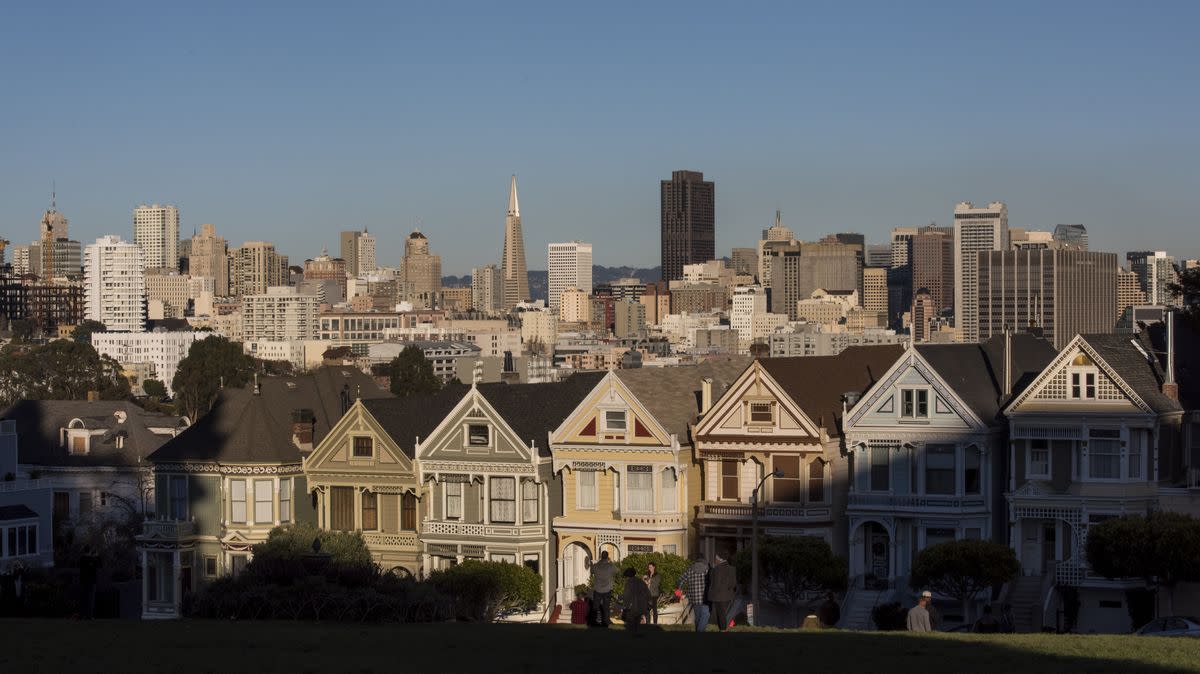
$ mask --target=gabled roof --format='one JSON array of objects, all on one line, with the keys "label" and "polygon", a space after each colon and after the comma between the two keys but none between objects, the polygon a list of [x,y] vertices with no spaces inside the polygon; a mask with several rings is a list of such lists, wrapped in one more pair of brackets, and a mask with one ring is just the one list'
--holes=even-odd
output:
[{"label": "gabled roof", "polygon": [[469,387],[453,381],[436,394],[401,398],[381,398],[363,401],[363,405],[383,428],[409,459],[414,458],[415,443],[417,439],[425,440],[467,393]]},{"label": "gabled roof", "polygon": [[1153,410],[1158,414],[1182,410],[1181,405],[1161,392],[1164,374],[1155,359],[1141,349],[1130,336],[1106,334],[1092,334],[1080,336],[1110,368]]},{"label": "gabled roof", "polygon": [[512,429],[524,444],[536,446],[541,456],[550,456],[549,436],[570,414],[604,377],[604,373],[577,373],[559,382],[536,384],[481,384],[476,387],[480,393]]},{"label": "gabled roof", "polygon": [[1004,336],[996,336],[981,344],[919,344],[914,347],[921,356],[984,423],[990,424],[998,419],[1003,405],[1008,398],[1024,389],[1041,372],[1057,353],[1049,342],[1037,336],[1022,333],[1010,335],[1011,363],[1009,396],[1004,396]]},{"label": "gabled roof", "polygon": [[343,414],[341,395],[346,390],[351,402],[358,396],[368,399],[391,395],[378,387],[371,378],[352,367],[331,366],[319,368],[312,373],[294,377],[259,377],[259,392],[255,393],[253,384],[242,389],[223,389],[214,408],[189,429],[165,444],[148,458],[152,461],[213,461],[221,463],[269,464],[300,463],[302,452],[293,441],[293,419],[296,412],[306,410],[314,429],[313,446],[317,445]]},{"label": "gabled roof", "polygon": [[760,364],[814,423],[825,429],[829,436],[834,437],[841,435],[841,421],[844,394],[851,392],[862,394],[887,372],[904,352],[903,346],[895,345],[851,346],[835,356],[808,356],[760,359]]},{"label": "gabled roof", "polygon": [[37,513],[25,505],[21,504],[11,505],[0,506],[0,521],[8,521],[28,519],[38,517]]},{"label": "gabled roof", "polygon": [[712,396],[714,403],[749,365],[752,360],[747,357],[734,357],[726,359],[709,359],[697,365],[619,370],[614,373],[638,400],[668,432],[676,435],[680,443],[690,443],[688,432],[690,424],[694,423],[699,413],[702,379],[709,378],[713,379]]},{"label": "gabled roof", "polygon": [[[18,437],[18,463],[41,466],[135,466],[170,439],[170,434],[155,434],[151,428],[184,430],[186,425],[183,417],[149,412],[128,401],[20,400],[0,414],[0,418],[15,420]],[[104,432],[90,437],[88,454],[70,454],[59,433],[77,418],[85,429]],[[117,447],[117,437],[123,437],[121,449]]]}]

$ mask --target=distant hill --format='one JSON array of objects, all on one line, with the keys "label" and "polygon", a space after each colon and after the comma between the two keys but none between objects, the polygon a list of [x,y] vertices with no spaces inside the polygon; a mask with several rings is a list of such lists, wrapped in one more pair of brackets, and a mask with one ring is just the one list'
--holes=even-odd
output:
[{"label": "distant hill", "polygon": [[[636,278],[645,283],[660,280],[661,276],[660,267],[646,268],[638,268],[626,266],[616,267],[593,265],[593,284],[609,283],[621,278]],[[530,293],[534,300],[547,298],[548,273],[544,270],[532,270],[528,272]],[[442,280],[444,286],[469,286],[471,282],[470,274],[461,276],[445,276]]]}]

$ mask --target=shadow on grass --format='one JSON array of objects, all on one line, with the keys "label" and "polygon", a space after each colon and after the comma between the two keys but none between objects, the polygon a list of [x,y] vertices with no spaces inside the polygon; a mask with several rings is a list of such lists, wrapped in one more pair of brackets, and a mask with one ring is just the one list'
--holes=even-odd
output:
[{"label": "shadow on grass", "polygon": [[184,621],[154,623],[103,621],[76,623],[61,621],[0,621],[6,647],[0,650],[0,671],[140,672],[243,671],[467,672],[783,672],[916,672],[927,673],[1138,672],[1164,674],[1200,671],[1200,641],[1117,636],[1025,635],[909,635],[901,633],[754,631],[697,634],[680,630],[647,630],[635,636],[622,629],[592,630],[562,626],[438,624],[428,625],[363,625],[339,623]]}]

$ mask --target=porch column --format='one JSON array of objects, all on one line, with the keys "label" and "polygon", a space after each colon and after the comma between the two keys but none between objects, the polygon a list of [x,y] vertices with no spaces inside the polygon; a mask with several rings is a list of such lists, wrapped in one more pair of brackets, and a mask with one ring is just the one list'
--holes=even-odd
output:
[{"label": "porch column", "polygon": [[141,552],[142,576],[142,594],[141,603],[143,616],[148,611],[149,597],[149,577],[148,554],[146,550],[142,548]]},{"label": "porch column", "polygon": [[181,616],[182,583],[181,582],[181,556],[179,550],[174,550],[173,555],[172,575],[173,577],[173,603],[175,616]]}]

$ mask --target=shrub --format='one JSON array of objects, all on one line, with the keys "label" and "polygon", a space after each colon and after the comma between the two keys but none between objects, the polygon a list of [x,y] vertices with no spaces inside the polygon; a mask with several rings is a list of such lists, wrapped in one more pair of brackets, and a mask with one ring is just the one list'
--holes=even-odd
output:
[{"label": "shrub", "polygon": [[[659,599],[660,606],[672,598],[672,592],[679,578],[691,563],[687,559],[678,555],[658,552],[632,553],[624,557],[617,565],[621,569],[634,568],[639,579],[647,573],[649,564],[654,563],[661,578],[661,593]],[[623,597],[626,578],[619,572],[614,582],[614,597]]]},{"label": "shrub", "polygon": [[[345,585],[356,586],[369,585],[379,577],[379,571],[360,532],[322,531],[307,522],[274,528],[269,534],[267,542],[253,546],[254,557],[244,572],[259,582],[286,585],[317,571],[332,581]],[[328,564],[323,570],[310,568],[314,540],[320,541],[320,553],[328,555]]]},{"label": "shrub", "polygon": [[455,616],[463,621],[492,622],[501,614],[512,611],[525,611],[534,609],[543,598],[541,577],[526,566],[497,562],[471,560],[445,570],[434,571],[430,579],[434,586],[453,601]]},{"label": "shrub", "polygon": [[907,613],[899,601],[877,605],[872,609],[871,618],[877,630],[882,631],[904,631],[907,627]]},{"label": "shrub", "polygon": [[258,584],[244,575],[238,579],[227,577],[213,582],[201,592],[190,596],[184,607],[186,615],[199,618],[228,619],[332,620],[336,621],[413,623],[445,620],[451,618],[450,603],[427,582],[383,576],[377,585],[352,587],[336,584],[319,577],[304,577],[288,585]]}]

